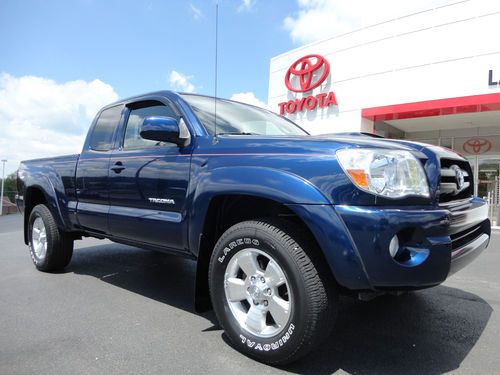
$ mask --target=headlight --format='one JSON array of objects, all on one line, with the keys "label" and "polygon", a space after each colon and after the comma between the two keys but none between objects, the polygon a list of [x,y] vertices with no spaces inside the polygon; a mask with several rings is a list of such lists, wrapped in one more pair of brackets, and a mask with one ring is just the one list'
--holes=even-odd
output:
[{"label": "headlight", "polygon": [[429,189],[426,176],[421,164],[417,158],[407,151],[375,149],[343,149],[336,152],[338,160],[340,164],[354,184],[363,190],[379,195],[391,198],[398,198],[411,195],[429,197]]}]

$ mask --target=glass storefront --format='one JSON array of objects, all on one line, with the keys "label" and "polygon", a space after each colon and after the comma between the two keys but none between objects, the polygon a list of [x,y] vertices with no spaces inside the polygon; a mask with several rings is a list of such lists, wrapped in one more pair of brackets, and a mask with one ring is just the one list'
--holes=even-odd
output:
[{"label": "glass storefront", "polygon": [[476,186],[475,187],[475,194],[487,200],[490,206],[489,216],[493,226],[500,226],[500,155],[489,155],[487,156],[477,156],[468,158],[473,166],[474,170],[476,170],[475,175]]},{"label": "glass storefront", "polygon": [[485,198],[490,197],[494,195],[498,195],[498,182],[500,162],[500,158],[489,158],[485,159],[478,159],[478,166],[477,195]]}]

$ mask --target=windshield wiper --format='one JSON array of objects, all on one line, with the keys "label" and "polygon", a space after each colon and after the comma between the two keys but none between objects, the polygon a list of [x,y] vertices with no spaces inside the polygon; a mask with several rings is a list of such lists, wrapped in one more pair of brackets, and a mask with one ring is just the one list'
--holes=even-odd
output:
[{"label": "windshield wiper", "polygon": [[216,135],[259,135],[258,133],[246,132],[221,132]]}]

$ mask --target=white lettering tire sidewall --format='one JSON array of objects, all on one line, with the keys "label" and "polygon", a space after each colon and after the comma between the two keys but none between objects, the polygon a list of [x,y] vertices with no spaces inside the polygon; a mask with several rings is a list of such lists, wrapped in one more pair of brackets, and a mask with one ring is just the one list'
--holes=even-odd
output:
[{"label": "white lettering tire sidewall", "polygon": [[[297,347],[301,344],[303,333],[303,320],[306,315],[303,304],[304,292],[301,287],[300,274],[292,259],[287,253],[286,249],[265,232],[257,232],[253,229],[247,231],[241,229],[226,238],[222,237],[217,244],[212,256],[211,275],[211,294],[214,308],[221,324],[235,347],[246,354],[259,360],[273,361],[273,356],[278,361],[283,358],[293,355]],[[255,248],[267,253],[277,262],[283,270],[291,287],[293,296],[290,320],[285,328],[275,336],[267,338],[256,337],[241,327],[233,316],[224,296],[224,274],[229,261],[237,252],[250,247]]]}]

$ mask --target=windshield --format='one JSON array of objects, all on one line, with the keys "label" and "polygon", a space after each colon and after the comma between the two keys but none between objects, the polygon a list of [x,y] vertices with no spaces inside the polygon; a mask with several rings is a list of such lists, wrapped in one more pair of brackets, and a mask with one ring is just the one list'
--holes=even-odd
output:
[{"label": "windshield", "polygon": [[[239,134],[248,135],[252,134],[277,136],[282,135],[308,135],[308,133],[292,122],[271,112],[248,105],[223,99],[217,99],[217,134]],[[210,135],[215,135],[215,99],[212,97],[208,97],[196,95],[182,94],[182,98],[189,104],[202,124]]]}]

